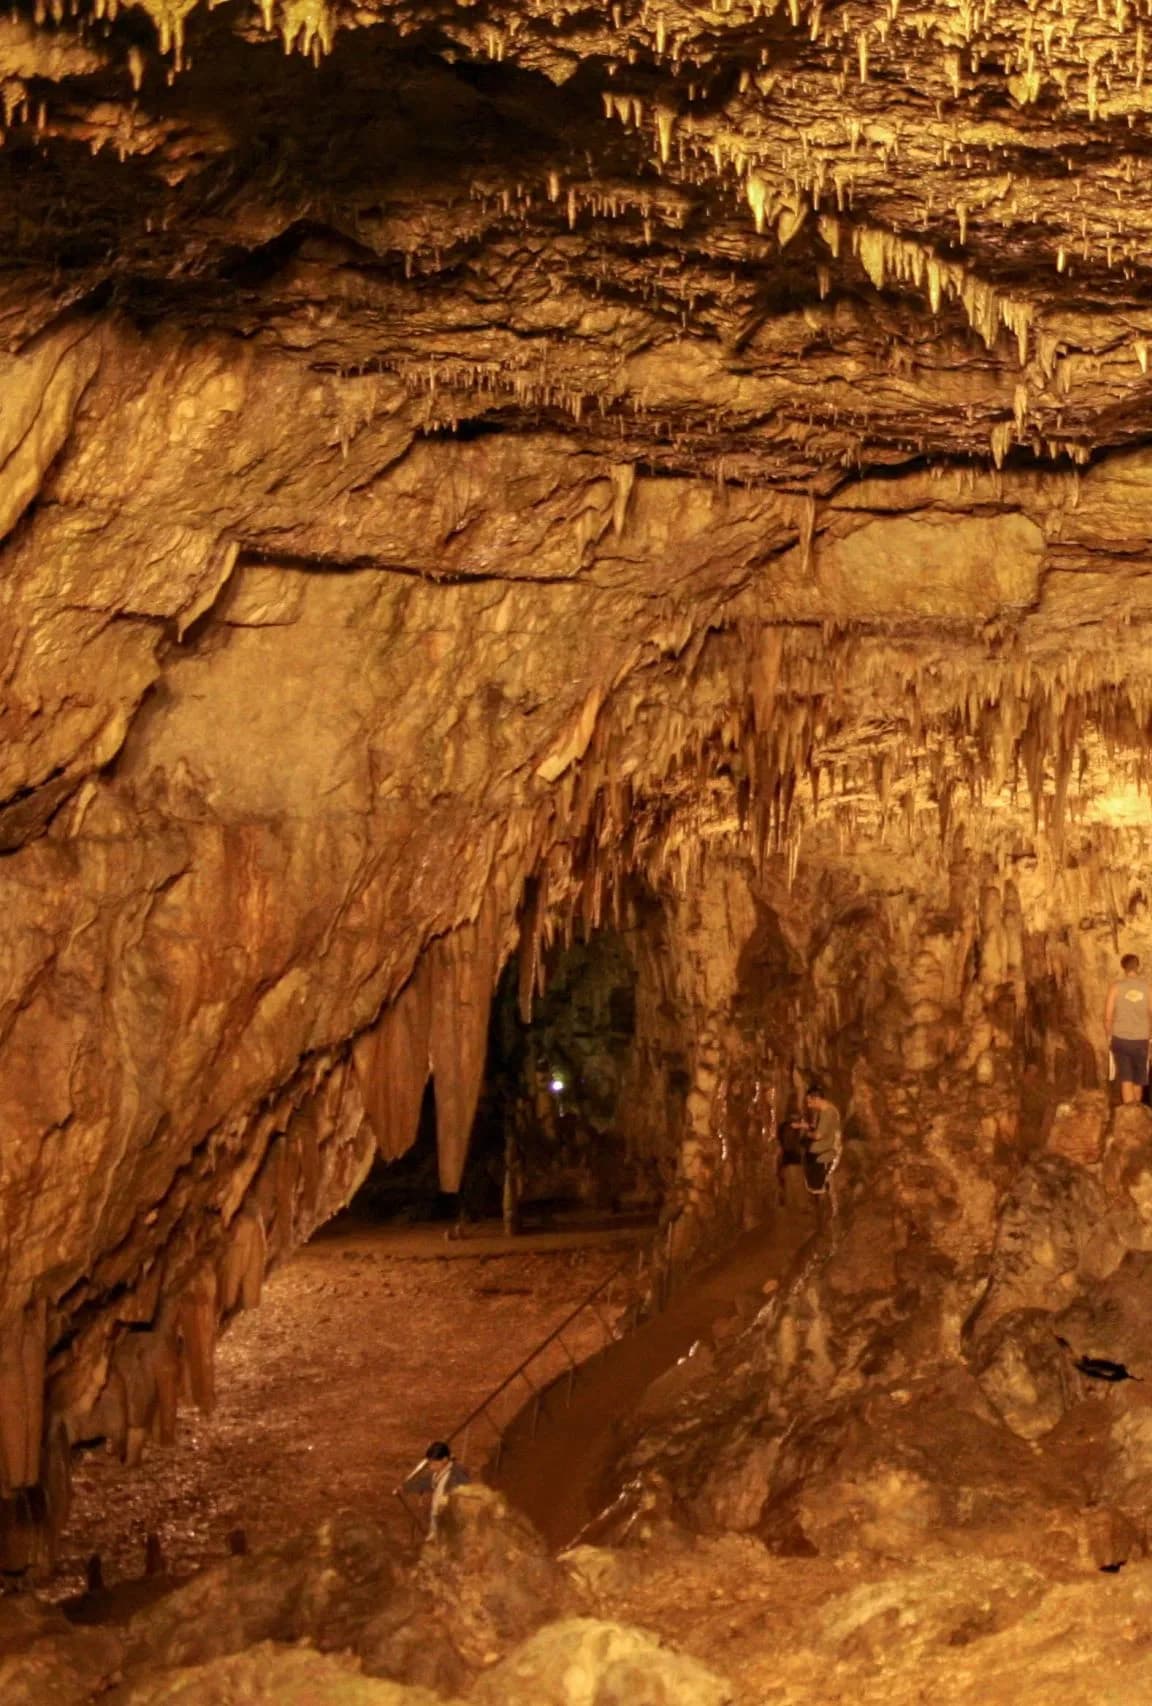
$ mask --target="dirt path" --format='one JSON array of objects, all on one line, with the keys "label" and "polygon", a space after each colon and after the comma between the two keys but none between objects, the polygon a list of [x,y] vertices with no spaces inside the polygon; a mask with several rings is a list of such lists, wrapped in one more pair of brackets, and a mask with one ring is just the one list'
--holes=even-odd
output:
[{"label": "dirt path", "polygon": [[[100,1552],[108,1584],[141,1573],[147,1533],[159,1533],[169,1570],[183,1572],[226,1554],[228,1532],[242,1526],[254,1548],[317,1524],[332,1513],[368,1512],[396,1525],[398,1540],[409,1532],[392,1490],[431,1439],[448,1431],[601,1280],[629,1256],[619,1236],[534,1235],[509,1245],[488,1235],[446,1244],[441,1226],[399,1230],[341,1220],[271,1277],[260,1308],[237,1319],[220,1344],[217,1357],[218,1406],[211,1419],[185,1414],[176,1446],[151,1449],[140,1468],[127,1470],[100,1450],[80,1461],[55,1594],[80,1590],[87,1556]],[[572,1333],[578,1354],[591,1355],[603,1338],[595,1321],[583,1321]]]},{"label": "dirt path", "polygon": [[697,1341],[708,1339],[716,1322],[731,1314],[738,1299],[761,1300],[765,1281],[778,1278],[815,1226],[811,1211],[782,1217],[774,1227],[750,1233],[721,1260],[674,1297],[665,1312],[596,1356],[576,1377],[569,1406],[556,1394],[544,1409],[533,1441],[527,1414],[522,1414],[507,1436],[502,1466],[488,1475],[558,1548],[570,1543],[596,1513],[596,1495],[611,1462],[616,1423],[635,1408],[650,1383],[688,1353]]}]

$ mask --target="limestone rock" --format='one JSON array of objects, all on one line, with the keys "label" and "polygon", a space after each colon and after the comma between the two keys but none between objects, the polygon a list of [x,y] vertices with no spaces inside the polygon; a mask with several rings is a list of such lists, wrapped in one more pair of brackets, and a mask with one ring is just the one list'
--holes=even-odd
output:
[{"label": "limestone rock", "polygon": [[641,1630],[589,1619],[572,1619],[546,1626],[480,1679],[471,1697],[480,1706],[730,1706],[734,1698],[732,1686],[691,1658],[670,1651]]},{"label": "limestone rock", "polygon": [[1051,1152],[1080,1165],[1093,1165],[1101,1159],[1108,1120],[1106,1097],[1100,1091],[1081,1091],[1071,1100],[1057,1104],[1046,1144]]},{"label": "limestone rock", "polygon": [[455,1489],[446,1504],[435,1539],[427,1542],[413,1575],[359,1634],[357,1647],[369,1672],[447,1690],[463,1690],[469,1678],[562,1608],[568,1591],[565,1576],[530,1523],[493,1490],[477,1483]]},{"label": "limestone rock", "polygon": [[619,1590],[621,1582],[627,1573],[627,1555],[615,1549],[586,1544],[581,1544],[570,1548],[561,1554],[558,1560],[578,1596],[593,1604],[601,1604]]},{"label": "limestone rock", "polygon": [[1078,1382],[1067,1352],[1060,1346],[1051,1313],[1041,1310],[1018,1310],[1002,1316],[988,1334],[981,1339],[970,1360],[981,1387],[999,1417],[1023,1439],[1039,1439],[1058,1424],[1078,1391]]},{"label": "limestone rock", "polygon": [[8,1706],[83,1706],[117,1677],[123,1661],[123,1642],[112,1630],[76,1629],[57,1611],[28,1597],[0,1597],[0,1699]]},{"label": "limestone rock", "polygon": [[651,1383],[641,1399],[639,1407],[641,1413],[654,1416],[675,1406],[698,1382],[706,1381],[714,1370],[714,1359],[706,1346],[698,1345],[685,1357]]},{"label": "limestone rock", "polygon": [[[830,1072],[852,1127],[824,1269],[777,1310],[762,1371],[784,1411],[806,1385],[817,1404],[965,1346],[1152,1243],[1152,1171],[1132,1115],[1095,1174],[1103,990],[1119,950],[1149,951],[1148,667],[1152,472],[1147,436],[1151,206],[1144,155],[1145,30],[1126,0],[1073,0],[1047,21],[1020,0],[979,8],[760,6],[460,7],[145,1],[145,19],[96,8],[26,7],[0,22],[0,551],[0,850],[4,855],[0,1009],[0,1561],[14,1572],[48,1569],[66,1515],[69,1450],[99,1437],[129,1461],[174,1426],[177,1392],[211,1404],[213,1339],[262,1276],[354,1192],[375,1155],[409,1143],[430,1064],[436,1070],[445,1185],[461,1182],[495,975],[519,941],[533,982],[554,940],[640,908],[645,948],[630,1143],[662,1172],[674,1268],[769,1216],[776,1196],[774,1128],[802,1074]],[[1025,1254],[1004,1218],[997,1273],[986,1270],[1000,1202],[1047,1136],[1043,1192],[1070,1202]],[[987,1370],[1008,1392],[1003,1334]]]},{"label": "limestone rock", "polygon": [[361,1675],[354,1661],[262,1642],[243,1652],[148,1677],[117,1691],[110,1706],[171,1706],[293,1706],[442,1706],[443,1696]]},{"label": "limestone rock", "polygon": [[332,1649],[350,1646],[357,1630],[386,1602],[396,1582],[390,1545],[380,1530],[368,1522],[327,1522],[315,1533],[265,1552],[228,1560],[201,1572],[131,1619],[128,1631],[129,1663],[136,1667],[187,1667],[236,1653],[261,1641],[307,1641]]}]

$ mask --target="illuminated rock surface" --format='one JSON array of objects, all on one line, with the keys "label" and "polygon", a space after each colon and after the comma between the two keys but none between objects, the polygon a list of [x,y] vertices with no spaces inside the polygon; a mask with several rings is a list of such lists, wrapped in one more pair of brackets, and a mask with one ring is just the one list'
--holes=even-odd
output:
[{"label": "illuminated rock surface", "polygon": [[[556,940],[609,923],[626,931],[638,967],[628,1137],[670,1172],[668,1251],[686,1262],[773,1210],[772,1131],[797,1069],[826,1072],[851,1122],[838,1214],[669,1446],[657,1425],[630,1445],[655,1510],[710,1533],[734,1527],[779,1548],[889,1558],[941,1545],[1073,1572],[1137,1559],[1152,1472],[1142,1359],[1152,1251],[1152,1120],[1105,1109],[1101,1001],[1121,950],[1152,954],[1147,627],[1150,610],[1148,26],[1140,6],[969,4],[476,6],[101,4],[17,9],[0,22],[0,850],[0,1563],[13,1578],[47,1568],[66,1512],[70,1453],[101,1438],[131,1461],[214,1394],[212,1347],[227,1316],[258,1301],[263,1274],[351,1196],[375,1156],[403,1153],[434,1075],[443,1186],[459,1185],[482,1078],[494,982],[515,953],[525,1009]],[[1093,1397],[1077,1362],[1109,1358],[1135,1377]],[[1025,1667],[1029,1619],[995,1638]],[[1031,1616],[1061,1639],[1052,1595]]]}]

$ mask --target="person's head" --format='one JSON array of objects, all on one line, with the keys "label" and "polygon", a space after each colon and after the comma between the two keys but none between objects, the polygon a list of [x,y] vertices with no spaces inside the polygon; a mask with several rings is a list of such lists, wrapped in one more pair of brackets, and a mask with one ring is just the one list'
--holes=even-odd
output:
[{"label": "person's head", "polygon": [[1140,971],[1140,960],[1137,955],[1130,953],[1124,955],[1121,960],[1121,968],[1124,973],[1129,976],[1134,976]]},{"label": "person's head", "polygon": [[826,1093],[823,1084],[819,1081],[813,1081],[807,1088],[805,1099],[808,1106],[820,1106],[826,1101]]},{"label": "person's head", "polygon": [[442,1441],[434,1441],[427,1449],[425,1456],[427,1463],[442,1463],[450,1459],[452,1455],[450,1446]]}]

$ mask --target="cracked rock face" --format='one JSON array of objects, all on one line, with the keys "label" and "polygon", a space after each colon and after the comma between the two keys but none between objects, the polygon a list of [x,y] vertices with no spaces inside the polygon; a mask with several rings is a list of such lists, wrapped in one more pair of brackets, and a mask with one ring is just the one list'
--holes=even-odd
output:
[{"label": "cracked rock face", "polygon": [[[182,1400],[211,1404],[213,1338],[276,1261],[349,1197],[373,1158],[410,1144],[427,1076],[436,1078],[442,1182],[459,1184],[482,1073],[492,987],[513,953],[526,1007],[557,939],[609,921],[638,935],[636,1126],[651,1152],[678,1156],[671,1249],[683,1260],[756,1218],[771,1198],[770,1134],[797,1069],[829,1070],[865,1125],[888,1095],[906,1133],[908,1202],[946,1201],[944,1255],[956,1270],[936,1325],[955,1337],[1028,1145],[1092,1166],[1102,1143],[1050,1106],[1099,1089],[1101,994],[1117,950],[1148,939],[1147,663],[1152,464],[1143,440],[1148,357],[1145,24],[1137,7],[790,6],[343,7],[312,0],[208,8],[176,0],[101,5],[17,9],[0,21],[0,882],[0,1563],[13,1572],[44,1565],[66,1508],[70,1452],[105,1438],[130,1458],[172,1430]],[[1031,1429],[1063,1400],[1034,1345],[1036,1404],[1019,1389],[1017,1351],[986,1338],[979,1375]],[[842,1292],[899,1284],[897,1254],[862,1236],[839,1255]],[[980,1091],[966,1132],[932,1098],[942,1068]],[[1115,1236],[1142,1252],[1143,1198]]]}]

